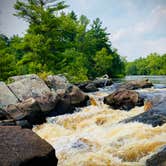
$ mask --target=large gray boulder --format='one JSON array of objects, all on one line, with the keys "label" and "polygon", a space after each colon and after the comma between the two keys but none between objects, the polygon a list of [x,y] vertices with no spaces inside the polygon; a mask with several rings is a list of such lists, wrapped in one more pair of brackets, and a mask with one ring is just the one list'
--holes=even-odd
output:
[{"label": "large gray boulder", "polygon": [[60,75],[49,75],[46,80],[47,85],[51,88],[55,90],[62,89],[66,89],[69,83],[66,77],[62,75],[58,74]]},{"label": "large gray boulder", "polygon": [[56,166],[57,164],[57,159],[55,155],[55,151],[53,147],[34,133],[34,132],[28,129],[21,129],[20,127],[10,126],[0,126],[0,165],[3,166],[41,166],[39,165],[48,166]]},{"label": "large gray boulder", "polygon": [[25,75],[21,75],[9,77],[9,80],[14,82],[17,81],[21,80],[22,79],[28,78],[35,79],[33,78],[37,78],[39,77],[35,74],[29,74]]},{"label": "large gray boulder", "polygon": [[21,101],[25,100],[31,97],[35,98],[36,97],[45,95],[46,93],[50,93],[50,90],[44,82],[45,81],[41,80],[37,75],[33,77],[28,77],[21,79],[10,84],[8,86],[11,90],[17,97]]},{"label": "large gray boulder", "polygon": [[11,92],[7,85],[3,82],[0,82],[0,107],[3,107],[1,108],[5,107],[10,104],[15,104],[19,101],[18,100],[15,95]]}]

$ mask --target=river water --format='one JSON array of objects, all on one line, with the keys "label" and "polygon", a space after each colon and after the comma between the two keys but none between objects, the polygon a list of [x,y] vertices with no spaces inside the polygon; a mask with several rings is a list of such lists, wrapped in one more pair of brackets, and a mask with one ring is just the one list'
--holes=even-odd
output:
[{"label": "river water", "polygon": [[[47,123],[34,127],[33,130],[35,132],[41,137],[50,143],[56,150],[56,155],[58,158],[58,166],[129,166],[144,166],[148,158],[153,154],[158,152],[160,148],[166,145],[166,124],[161,126],[153,127],[151,125],[135,122],[124,124],[126,123],[118,123],[122,120],[139,114],[145,111],[143,107],[134,107],[131,111],[127,112],[122,110],[115,110],[110,108],[102,102],[103,97],[111,93],[111,91],[115,88],[114,84],[112,87],[108,87],[98,92],[89,94],[96,102],[89,106],[82,108],[81,111],[71,114],[54,117],[47,119]],[[138,91],[150,94],[160,95],[166,94],[166,88],[162,87],[155,87]],[[166,76],[159,81],[156,85],[166,85]],[[131,80],[131,75],[124,80]],[[154,81],[158,80],[155,75]]]}]

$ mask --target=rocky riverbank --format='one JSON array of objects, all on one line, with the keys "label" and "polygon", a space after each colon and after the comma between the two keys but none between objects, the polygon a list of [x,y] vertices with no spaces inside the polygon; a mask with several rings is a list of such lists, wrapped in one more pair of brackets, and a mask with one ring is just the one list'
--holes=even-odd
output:
[{"label": "rocky riverbank", "polygon": [[[57,157],[59,161],[58,165],[68,165],[63,160],[69,161],[70,165],[70,159],[73,159],[72,164],[78,164],[73,158],[69,158],[66,156],[67,160],[62,157],[62,152],[66,155],[68,155],[72,152],[74,145],[72,145],[68,152],[63,151],[63,148],[74,141],[78,142],[79,146],[88,146],[96,150],[101,148],[107,144],[103,143],[101,146],[102,140],[94,141],[96,140],[95,136],[99,130],[106,130],[102,127],[109,126],[109,132],[114,131],[115,130],[114,125],[121,126],[123,133],[124,123],[127,126],[133,126],[133,133],[139,129],[134,129],[134,123],[140,122],[152,125],[150,129],[152,132],[157,129],[152,127],[160,126],[162,127],[160,135],[162,132],[166,134],[162,126],[165,125],[166,119],[166,112],[165,108],[166,100],[166,96],[156,102],[155,98],[151,99],[145,94],[140,93],[137,89],[150,88],[154,85],[147,80],[137,81],[132,81],[116,86],[113,92],[109,92],[100,96],[99,88],[106,86],[114,85],[110,78],[99,78],[93,81],[74,85],[69,83],[65,77],[61,75],[48,76],[45,81],[41,79],[36,75],[34,74],[30,75],[16,76],[10,78],[11,83],[7,84],[0,82],[0,126],[1,133],[0,137],[2,144],[4,141],[4,137],[6,137],[6,144],[8,149],[13,147],[13,151],[7,155],[7,152],[4,146],[2,146],[4,150],[0,153],[2,160],[2,166],[11,165],[21,165],[23,162],[26,165],[30,165],[44,163],[53,163],[53,166],[57,164]],[[23,152],[24,142],[28,143],[32,138],[32,143],[36,139],[43,141],[42,145],[46,147],[49,145],[30,130],[35,125],[37,126],[32,130],[50,143],[55,149],[57,153],[53,157],[54,149],[47,147],[48,151],[43,152],[42,148],[38,144],[34,144],[31,149],[33,151],[26,151],[25,158],[20,156]],[[157,158],[158,162],[165,162],[165,150],[160,150],[160,154]],[[148,151],[149,156],[146,156],[148,165],[150,163],[155,163],[150,154],[153,154],[158,151],[153,150],[152,152]],[[165,142],[158,139],[156,149],[162,147],[166,144]],[[9,156],[16,152],[19,155],[5,163],[5,161]],[[88,134],[90,130],[94,136],[90,134],[95,140],[89,138],[82,135],[86,133],[86,129]],[[95,162],[91,162],[83,157],[84,161],[80,161],[84,166],[86,162],[95,164]],[[122,160],[129,160],[125,156],[121,158],[120,155],[116,156]],[[69,142],[63,142],[64,137],[68,136]],[[12,130],[15,134],[15,140],[11,141],[14,134],[8,131]],[[47,136],[42,132],[44,127],[47,131]],[[95,153],[92,158],[92,160],[98,159]],[[29,137],[24,138],[19,135],[27,135],[28,132]],[[74,151],[74,155],[79,155],[80,151]],[[18,148],[14,148],[13,144],[17,145]],[[112,147],[116,152],[116,149],[113,144]],[[135,111],[132,110],[136,108],[141,108]],[[40,150],[36,152],[38,145]],[[61,143],[58,141],[62,141],[62,147],[60,148]],[[77,143],[75,145],[77,150],[78,150]],[[133,159],[136,165],[137,160]],[[146,106],[149,101],[150,106]],[[114,120],[111,117],[116,116]],[[109,165],[104,162],[103,161],[104,165]],[[28,129],[20,129],[22,128],[30,128]],[[107,161],[107,157],[103,159]],[[108,163],[113,161],[108,160]],[[92,93],[85,93],[87,92],[94,92]],[[88,129],[90,125],[92,128]],[[100,133],[105,134],[104,131]],[[105,136],[101,138],[106,139]],[[88,149],[87,154],[90,153]],[[113,156],[112,152],[109,153]],[[156,103],[154,104],[154,99]]]}]

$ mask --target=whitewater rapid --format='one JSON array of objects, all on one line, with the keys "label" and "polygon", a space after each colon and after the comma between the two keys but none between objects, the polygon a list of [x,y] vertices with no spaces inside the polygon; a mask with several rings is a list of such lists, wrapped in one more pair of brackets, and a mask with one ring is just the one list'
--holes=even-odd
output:
[{"label": "whitewater rapid", "polygon": [[71,114],[48,118],[46,124],[36,126],[32,129],[41,137],[50,143],[54,147],[56,151],[56,155],[58,159],[58,166],[126,166],[144,166],[146,161],[150,156],[159,151],[159,149],[166,145],[166,124],[161,126],[153,127],[150,125],[145,124],[136,122],[128,123],[118,123],[125,119],[139,114],[145,111],[143,107],[134,107],[130,112],[119,110],[114,110],[110,108],[106,105],[102,103],[102,98],[109,93],[103,92],[99,92],[90,95],[96,100],[94,104],[83,108],[77,112]]}]

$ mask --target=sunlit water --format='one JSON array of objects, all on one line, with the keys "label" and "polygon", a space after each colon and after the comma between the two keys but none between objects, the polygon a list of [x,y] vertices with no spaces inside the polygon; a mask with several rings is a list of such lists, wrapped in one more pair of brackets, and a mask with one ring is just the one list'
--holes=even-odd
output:
[{"label": "sunlit water", "polygon": [[[81,109],[81,111],[72,114],[49,118],[47,123],[37,126],[36,125],[33,129],[38,135],[47,141],[55,148],[58,159],[58,166],[144,166],[147,159],[153,154],[158,152],[160,148],[166,145],[166,124],[156,127],[152,127],[151,125],[135,122],[124,124],[126,123],[118,123],[122,120],[139,114],[145,111],[144,110],[143,107],[136,107],[128,112],[120,110],[114,110],[103,104],[102,101],[103,97],[109,93],[105,91],[90,94],[95,100],[97,104],[92,105]],[[149,92],[153,91],[157,93],[161,89],[155,89],[150,89],[141,90],[139,91]],[[166,89],[162,89],[164,92],[161,94],[166,94]]]}]

